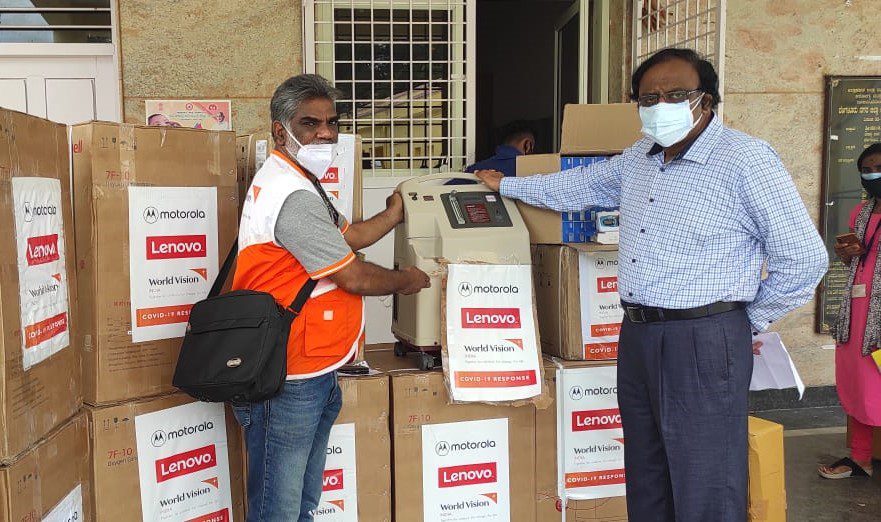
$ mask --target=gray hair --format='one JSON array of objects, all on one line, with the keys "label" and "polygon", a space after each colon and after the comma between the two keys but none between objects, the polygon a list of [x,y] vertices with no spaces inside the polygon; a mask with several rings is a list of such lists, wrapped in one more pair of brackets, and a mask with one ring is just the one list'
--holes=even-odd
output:
[{"label": "gray hair", "polygon": [[329,81],[319,75],[313,74],[302,74],[290,78],[283,82],[276,90],[271,100],[270,107],[272,121],[278,121],[287,127],[302,103],[311,99],[322,98],[336,101],[342,93],[331,85]]}]

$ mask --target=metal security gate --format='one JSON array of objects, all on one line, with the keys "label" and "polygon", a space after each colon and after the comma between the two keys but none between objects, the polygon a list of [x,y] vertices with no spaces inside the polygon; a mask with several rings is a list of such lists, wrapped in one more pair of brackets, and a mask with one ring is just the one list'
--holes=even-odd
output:
[{"label": "metal security gate", "polygon": [[669,47],[684,47],[693,49],[702,55],[714,65],[719,77],[719,92],[724,94],[724,72],[726,0],[633,0],[633,68],[656,51]]},{"label": "metal security gate", "polygon": [[305,69],[328,78],[345,94],[338,104],[342,131],[362,135],[365,170],[372,176],[407,176],[461,170],[473,160],[475,127],[476,27],[476,2],[472,0],[304,0],[304,45]]}]

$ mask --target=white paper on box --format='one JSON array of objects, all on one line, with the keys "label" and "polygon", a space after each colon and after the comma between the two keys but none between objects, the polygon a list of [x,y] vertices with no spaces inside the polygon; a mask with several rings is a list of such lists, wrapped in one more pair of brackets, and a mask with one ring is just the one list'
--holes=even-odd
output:
[{"label": "white paper on box", "polygon": [[423,508],[425,521],[510,521],[508,418],[422,425]]},{"label": "white paper on box", "polygon": [[139,342],[183,337],[192,305],[206,297],[218,272],[217,199],[215,187],[129,187],[129,233],[132,342]]},{"label": "white paper on box", "polygon": [[67,272],[65,262],[65,244],[62,209],[61,183],[58,179],[34,177],[15,177],[11,179],[13,199],[16,239],[23,365],[25,371],[69,345],[69,306]]},{"label": "white paper on box", "polygon": [[617,366],[557,369],[558,429],[561,452],[560,457],[561,495],[571,499],[594,499],[625,495],[624,448],[623,432],[617,398]]},{"label": "white paper on box", "polygon": [[313,511],[314,521],[327,522],[358,522],[358,516],[355,423],[338,424],[332,427],[328,444],[323,481],[323,488],[318,508]]},{"label": "white paper on box", "polygon": [[617,355],[619,334],[623,316],[617,284],[618,270],[618,252],[579,252],[579,275],[580,301],[582,318],[581,325],[584,350],[583,359],[590,360],[616,359]]},{"label": "white paper on box", "polygon": [[79,484],[47,514],[42,518],[42,522],[81,522],[85,521],[82,492],[82,486]]},{"label": "white paper on box", "polygon": [[446,297],[446,328],[447,356],[445,362],[452,401],[506,401],[526,399],[541,395],[540,360],[533,311],[532,280],[531,267],[527,265],[501,265],[451,264],[449,270]]},{"label": "white paper on box", "polygon": [[135,423],[143,521],[192,521],[230,522],[232,518],[231,489],[224,405],[216,403],[192,403],[136,416]]},{"label": "white paper on box", "polygon": [[332,199],[337,210],[341,213],[351,222],[353,212],[354,196],[356,135],[339,134],[336,149],[337,155],[327,173],[321,180],[322,187]]}]

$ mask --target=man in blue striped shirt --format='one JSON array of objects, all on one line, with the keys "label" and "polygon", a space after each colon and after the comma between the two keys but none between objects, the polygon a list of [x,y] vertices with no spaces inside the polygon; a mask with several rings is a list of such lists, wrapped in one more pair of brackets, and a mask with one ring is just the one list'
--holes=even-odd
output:
[{"label": "man in blue striped shirt", "polygon": [[476,173],[489,187],[508,197],[559,211],[580,211],[590,206],[621,207],[619,286],[625,317],[620,336],[618,363],[618,392],[624,432],[628,511],[631,521],[746,521],[748,391],[752,370],[752,333],[766,329],[771,323],[809,300],[828,266],[827,252],[782,161],[767,143],[724,126],[714,111],[720,100],[717,75],[711,64],[689,49],[666,49],[647,59],[633,74],[631,96],[638,104],[645,137],[611,160],[546,176],[506,178],[490,170]]}]

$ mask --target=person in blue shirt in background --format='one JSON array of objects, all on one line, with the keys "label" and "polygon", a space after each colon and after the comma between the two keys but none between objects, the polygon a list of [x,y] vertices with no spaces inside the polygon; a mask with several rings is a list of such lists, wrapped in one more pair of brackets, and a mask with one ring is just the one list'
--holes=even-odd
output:
[{"label": "person in blue shirt in background", "polygon": [[471,173],[481,170],[494,170],[502,173],[507,177],[516,176],[516,158],[522,155],[531,154],[535,146],[535,137],[533,132],[524,122],[513,122],[504,128],[502,134],[502,142],[496,149],[494,155],[467,167],[464,172]]},{"label": "person in blue shirt in background", "polygon": [[[501,133],[501,144],[497,146],[494,155],[484,160],[476,162],[465,169],[466,174],[482,170],[492,170],[500,172],[507,177],[512,177],[516,175],[516,157],[533,153],[535,146],[535,135],[526,122],[516,121],[504,126]],[[451,180],[445,184],[450,185],[471,184],[475,182],[465,180]]]}]

